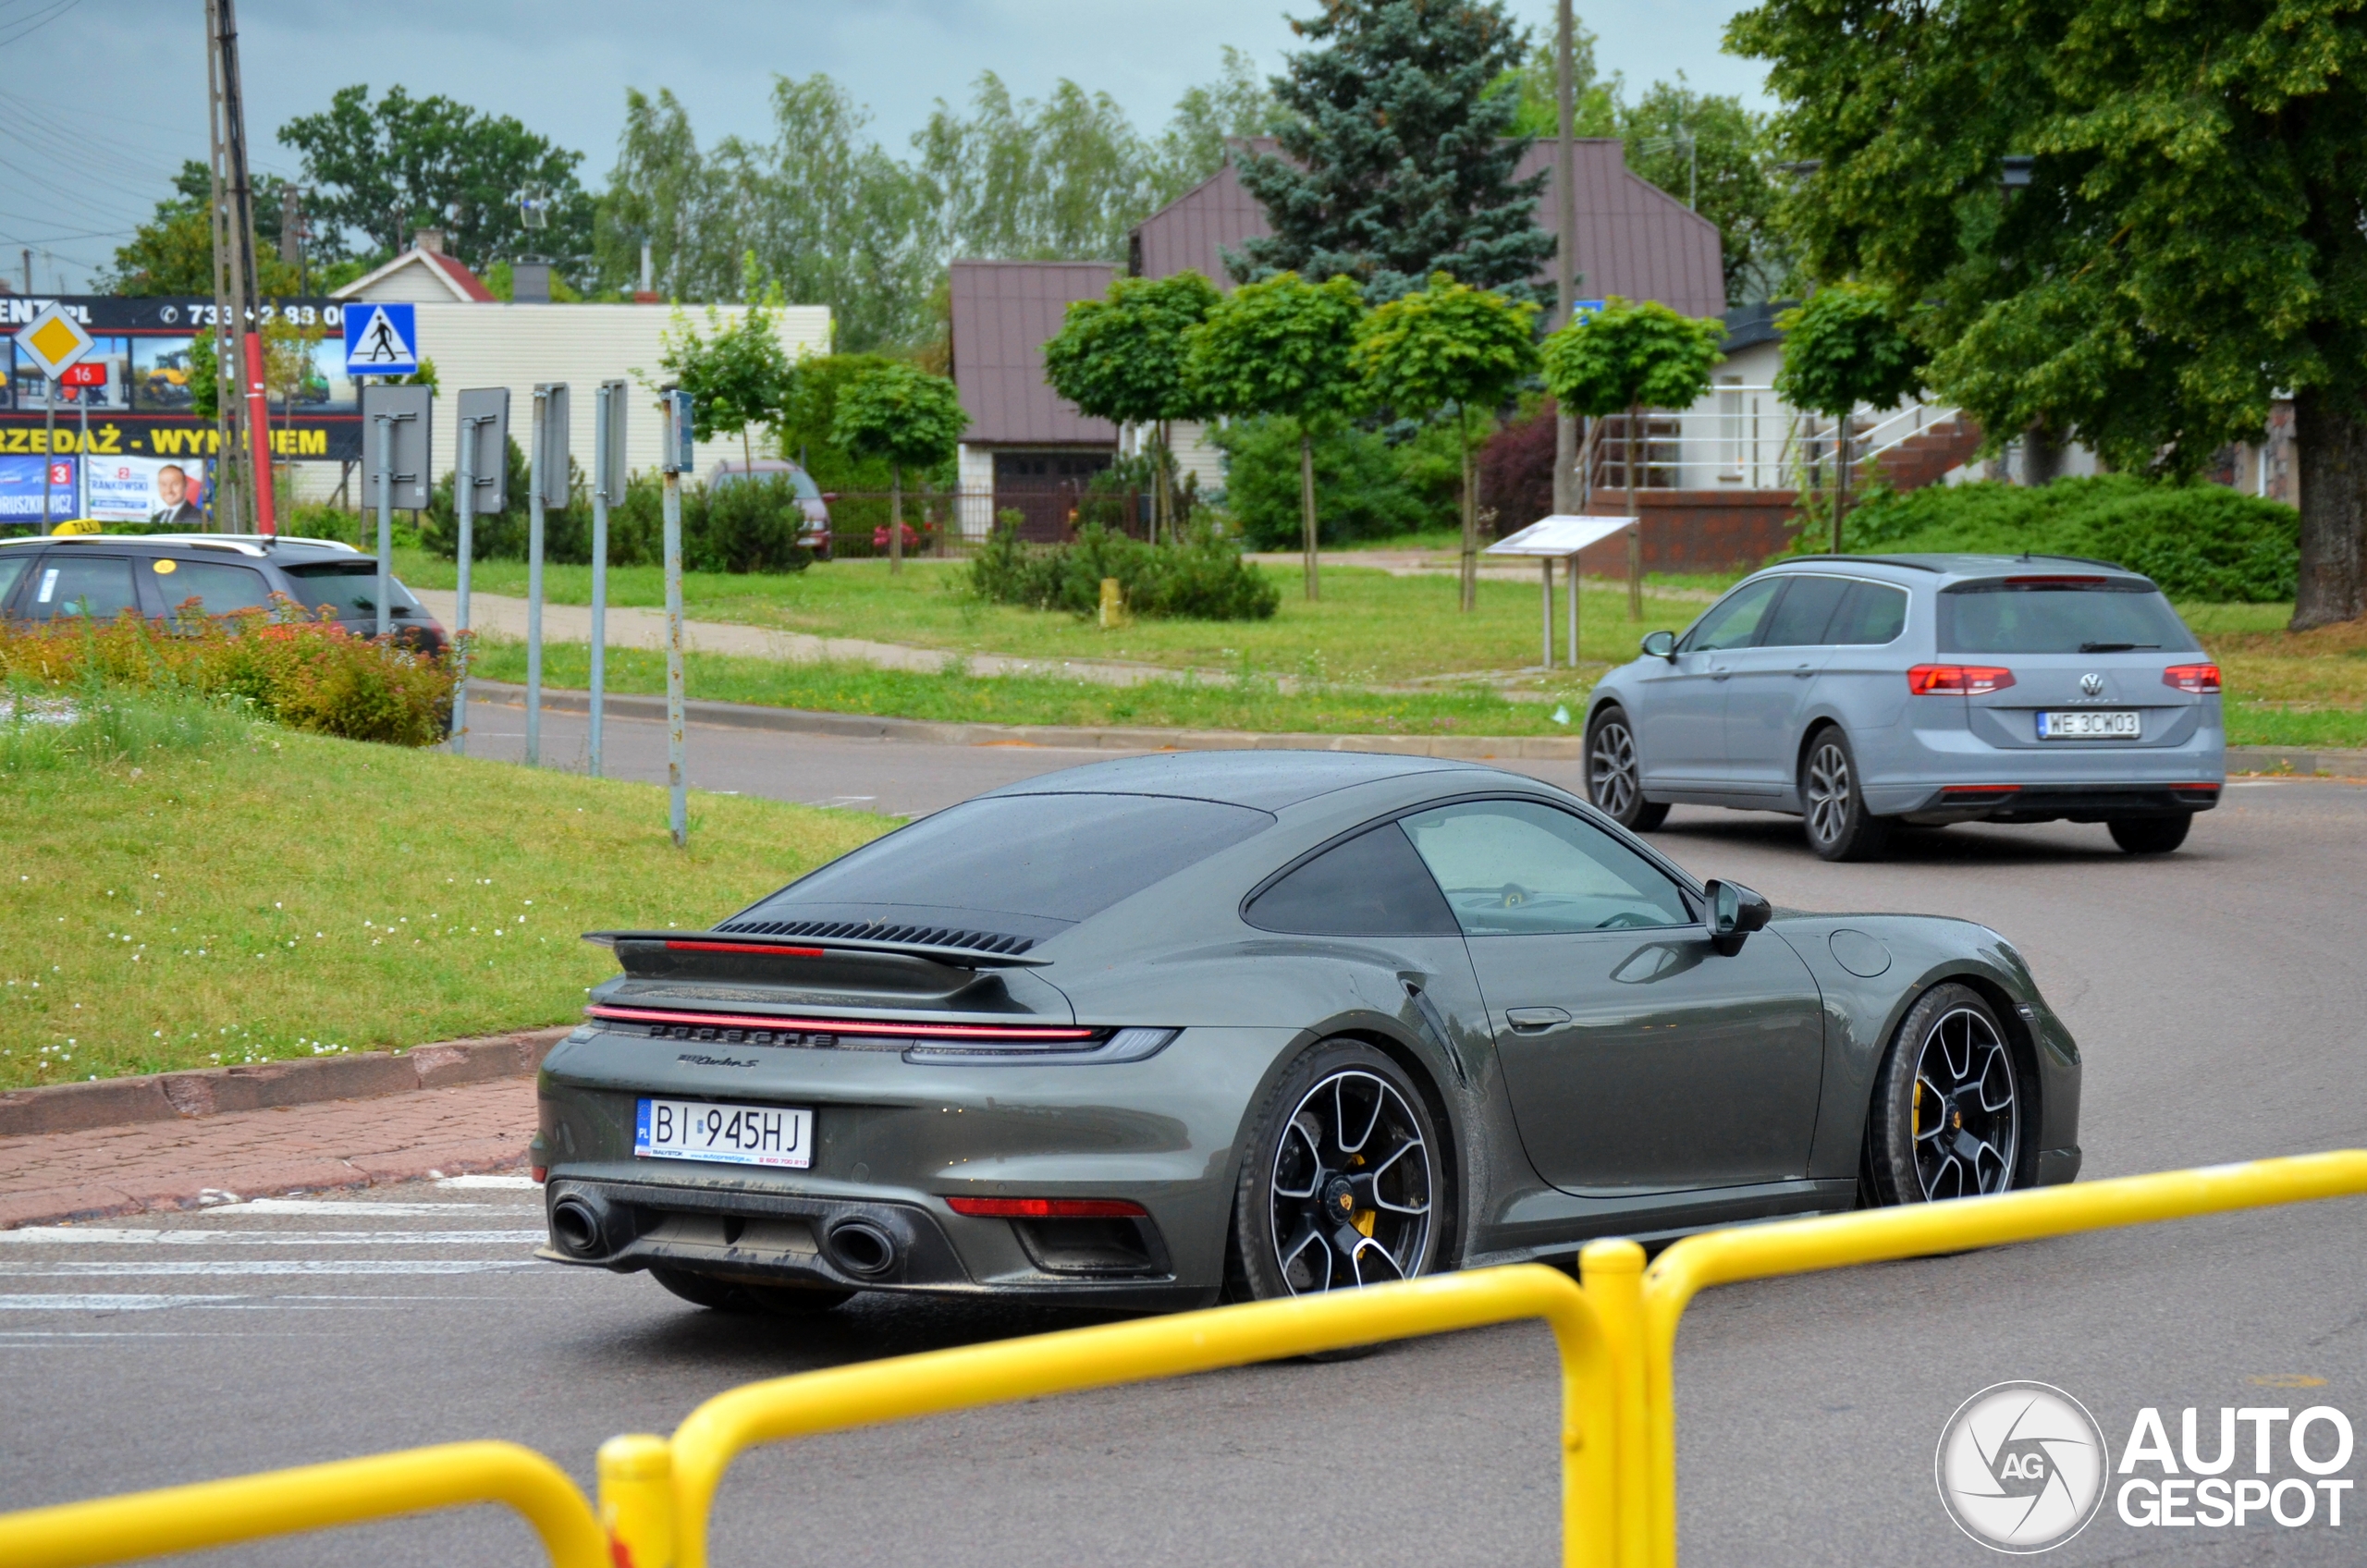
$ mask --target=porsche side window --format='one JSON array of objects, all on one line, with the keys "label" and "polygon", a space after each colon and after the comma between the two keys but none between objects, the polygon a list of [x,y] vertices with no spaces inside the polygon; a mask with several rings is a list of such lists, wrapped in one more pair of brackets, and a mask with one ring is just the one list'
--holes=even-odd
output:
[{"label": "porsche side window", "polygon": [[1455,935],[1460,927],[1422,862],[1397,824],[1389,823],[1357,835],[1296,867],[1257,896],[1244,912],[1249,925],[1279,933],[1354,937]]},{"label": "porsche side window", "polygon": [[1712,607],[1685,639],[1683,652],[1718,651],[1751,645],[1784,580],[1778,576],[1746,584]]},{"label": "porsche side window", "polygon": [[1576,816],[1535,802],[1487,801],[1460,803],[1414,814],[1401,820],[1405,833],[1437,880],[1464,932],[1469,936],[1557,933],[1678,926],[1696,923],[1679,887],[1650,863]]}]

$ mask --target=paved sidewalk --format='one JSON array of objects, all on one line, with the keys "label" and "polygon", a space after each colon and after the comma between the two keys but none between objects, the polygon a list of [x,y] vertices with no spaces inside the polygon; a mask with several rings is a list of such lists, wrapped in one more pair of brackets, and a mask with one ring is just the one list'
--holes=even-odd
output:
[{"label": "paved sidewalk", "polygon": [[0,1229],[50,1221],[195,1207],[211,1192],[251,1197],[297,1191],[344,1188],[509,1167],[523,1162],[536,1121],[533,1077],[512,1076],[451,1087],[355,1100],[332,1101],[0,1140]]},{"label": "paved sidewalk", "polygon": [[[936,674],[954,665],[975,676],[1038,675],[1119,686],[1192,677],[1209,683],[1228,683],[1234,678],[1228,672],[1178,668],[1122,661],[1041,659],[936,649],[852,638],[817,636],[743,624],[686,619],[685,644],[693,652],[753,656],[789,662],[842,662]],[[665,614],[658,608],[610,606],[607,612],[606,637],[610,647],[660,650],[666,645]],[[472,626],[477,632],[521,640],[527,636],[527,602],[523,597],[472,593]],[[548,643],[589,643],[590,607],[546,603],[543,614],[544,636]],[[457,594],[451,591],[418,590],[415,596],[447,628],[457,624]],[[1289,690],[1295,682],[1286,678],[1279,683]]]}]

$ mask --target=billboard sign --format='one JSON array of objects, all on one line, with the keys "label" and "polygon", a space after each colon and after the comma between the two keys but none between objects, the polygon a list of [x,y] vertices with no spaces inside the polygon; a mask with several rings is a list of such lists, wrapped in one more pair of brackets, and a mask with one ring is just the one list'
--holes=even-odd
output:
[{"label": "billboard sign", "polygon": [[200,459],[111,456],[84,458],[85,504],[82,515],[106,521],[133,521],[196,530],[204,529],[205,464]]},{"label": "billboard sign", "polygon": [[43,500],[45,485],[49,498],[48,524],[77,517],[76,462],[70,458],[54,459],[0,455],[0,524],[45,529],[43,521]]}]

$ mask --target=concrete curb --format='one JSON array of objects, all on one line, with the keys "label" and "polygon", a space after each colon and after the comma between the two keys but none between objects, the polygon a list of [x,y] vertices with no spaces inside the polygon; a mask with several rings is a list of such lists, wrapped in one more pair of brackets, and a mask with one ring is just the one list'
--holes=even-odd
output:
[{"label": "concrete curb", "polygon": [[[723,727],[949,745],[994,745],[1119,751],[1274,749],[1367,752],[1468,760],[1508,758],[1576,761],[1584,754],[1581,737],[1414,736],[1276,733],[1138,727],[1087,728],[954,723],[704,701],[688,701],[684,707],[689,722]],[[667,706],[662,696],[607,694],[603,704],[607,717],[665,721]],[[472,696],[513,706],[524,704],[522,686],[480,680],[471,682]],[[589,712],[589,692],[544,689],[545,709],[570,713]]]},{"label": "concrete curb", "polygon": [[288,1060],[36,1087],[0,1093],[0,1137],[31,1136],[335,1100],[361,1099],[533,1073],[549,1049],[571,1025],[500,1035],[436,1043],[397,1053],[380,1052]]}]

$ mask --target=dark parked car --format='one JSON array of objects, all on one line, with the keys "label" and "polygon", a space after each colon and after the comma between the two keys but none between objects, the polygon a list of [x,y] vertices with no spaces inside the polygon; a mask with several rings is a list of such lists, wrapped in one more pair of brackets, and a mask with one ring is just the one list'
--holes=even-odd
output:
[{"label": "dark parked car", "polygon": [[[156,621],[177,617],[195,599],[202,615],[218,616],[272,607],[274,594],[285,595],[314,615],[331,608],[345,630],[360,637],[376,634],[376,559],[335,541],[253,535],[176,534],[122,535],[88,534],[0,541],[0,615],[30,621],[52,621],[84,616],[110,621],[128,608]],[[390,617],[399,641],[431,653],[441,652],[449,643],[446,631],[397,580],[391,585]]]},{"label": "dark parked car", "polygon": [[1149,756],[1052,773],[922,818],[705,929],[600,933],[623,965],[543,1066],[533,1162],[546,1180],[549,1260],[651,1274],[674,1293],[708,1306],[809,1311],[867,1290],[1023,1295],[1115,1306],[1175,1307],[1304,1293],[1487,1263],[1570,1257],[1595,1236],[1655,1238],[1752,1219],[2069,1182],[2079,1170],[2079,1055],[2012,946],[1982,926],[1932,916],[1778,914],[1747,888],[1698,880],[1584,802],[1536,780],[1472,765],[1354,753],[1220,753]]}]

